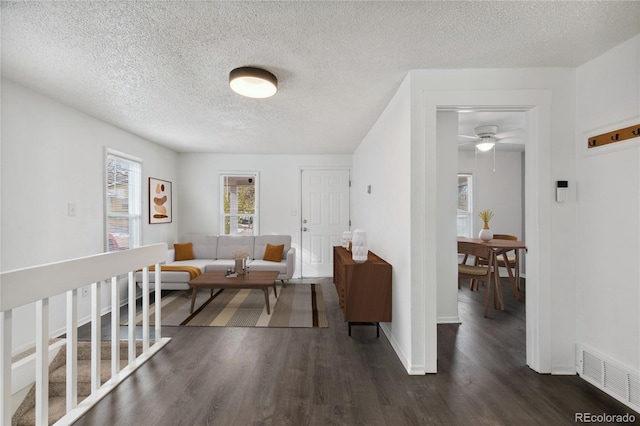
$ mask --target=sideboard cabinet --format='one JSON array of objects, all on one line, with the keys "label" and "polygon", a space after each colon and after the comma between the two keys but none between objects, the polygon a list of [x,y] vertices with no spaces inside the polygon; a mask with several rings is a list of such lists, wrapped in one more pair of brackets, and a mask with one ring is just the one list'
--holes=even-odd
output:
[{"label": "sideboard cabinet", "polygon": [[351,332],[351,325],[373,324],[379,327],[379,322],[390,322],[392,318],[392,269],[391,265],[370,251],[368,253],[368,260],[363,263],[357,263],[352,260],[351,252],[337,245],[334,249],[334,274],[333,278],[339,299],[339,303],[344,315],[344,320],[349,323],[349,336]]}]

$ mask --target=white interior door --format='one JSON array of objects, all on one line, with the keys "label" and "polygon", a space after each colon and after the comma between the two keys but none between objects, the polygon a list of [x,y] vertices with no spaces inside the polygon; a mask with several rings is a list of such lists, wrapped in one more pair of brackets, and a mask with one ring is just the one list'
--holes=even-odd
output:
[{"label": "white interior door", "polygon": [[341,244],[341,236],[343,232],[349,230],[350,224],[349,186],[350,174],[349,170],[307,170],[302,170],[301,179],[301,222],[302,237],[301,246],[301,276],[306,277],[329,277],[333,275],[333,247]]}]

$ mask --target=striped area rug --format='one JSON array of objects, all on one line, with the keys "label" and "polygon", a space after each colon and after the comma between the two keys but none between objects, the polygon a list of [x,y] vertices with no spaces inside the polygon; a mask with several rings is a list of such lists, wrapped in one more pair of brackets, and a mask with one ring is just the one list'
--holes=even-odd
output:
[{"label": "striped area rug", "polygon": [[[285,289],[278,285],[278,298],[274,296],[272,288],[269,293],[271,313],[267,315],[263,290],[235,289],[214,290],[212,295],[210,290],[199,290],[192,315],[190,312],[191,296],[186,297],[184,292],[178,291],[162,297],[162,324],[168,326],[209,326],[234,327],[328,327],[322,290],[319,284],[289,284]],[[140,313],[136,319],[136,324],[141,324],[142,318]],[[154,321],[153,314],[150,319],[152,325]]]}]

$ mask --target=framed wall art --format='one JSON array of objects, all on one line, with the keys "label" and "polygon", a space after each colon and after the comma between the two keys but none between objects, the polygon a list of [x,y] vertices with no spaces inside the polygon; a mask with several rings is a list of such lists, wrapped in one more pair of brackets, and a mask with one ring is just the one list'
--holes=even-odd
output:
[{"label": "framed wall art", "polygon": [[149,223],[151,224],[172,223],[172,182],[150,177],[149,180]]}]

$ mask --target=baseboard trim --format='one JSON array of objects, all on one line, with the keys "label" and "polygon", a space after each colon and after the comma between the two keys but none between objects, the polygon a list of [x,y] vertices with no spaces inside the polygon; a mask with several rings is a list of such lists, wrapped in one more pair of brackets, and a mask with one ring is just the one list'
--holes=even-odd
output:
[{"label": "baseboard trim", "polygon": [[577,373],[575,366],[559,366],[557,367],[553,367],[551,371],[552,376],[553,375],[576,375]]},{"label": "baseboard trim", "polygon": [[459,316],[443,316],[437,318],[437,324],[461,324],[461,320],[460,320]]},{"label": "baseboard trim", "polygon": [[[499,270],[499,276],[502,278],[509,278],[509,276],[508,271],[504,268],[500,267]],[[526,274],[522,273],[520,273],[520,278],[522,279],[526,279]]]},{"label": "baseboard trim", "polygon": [[380,327],[383,331],[399,359],[402,364],[409,375],[426,375],[424,365],[416,365],[411,363],[401,349],[399,344],[395,339],[391,332],[390,323],[380,323]]}]

